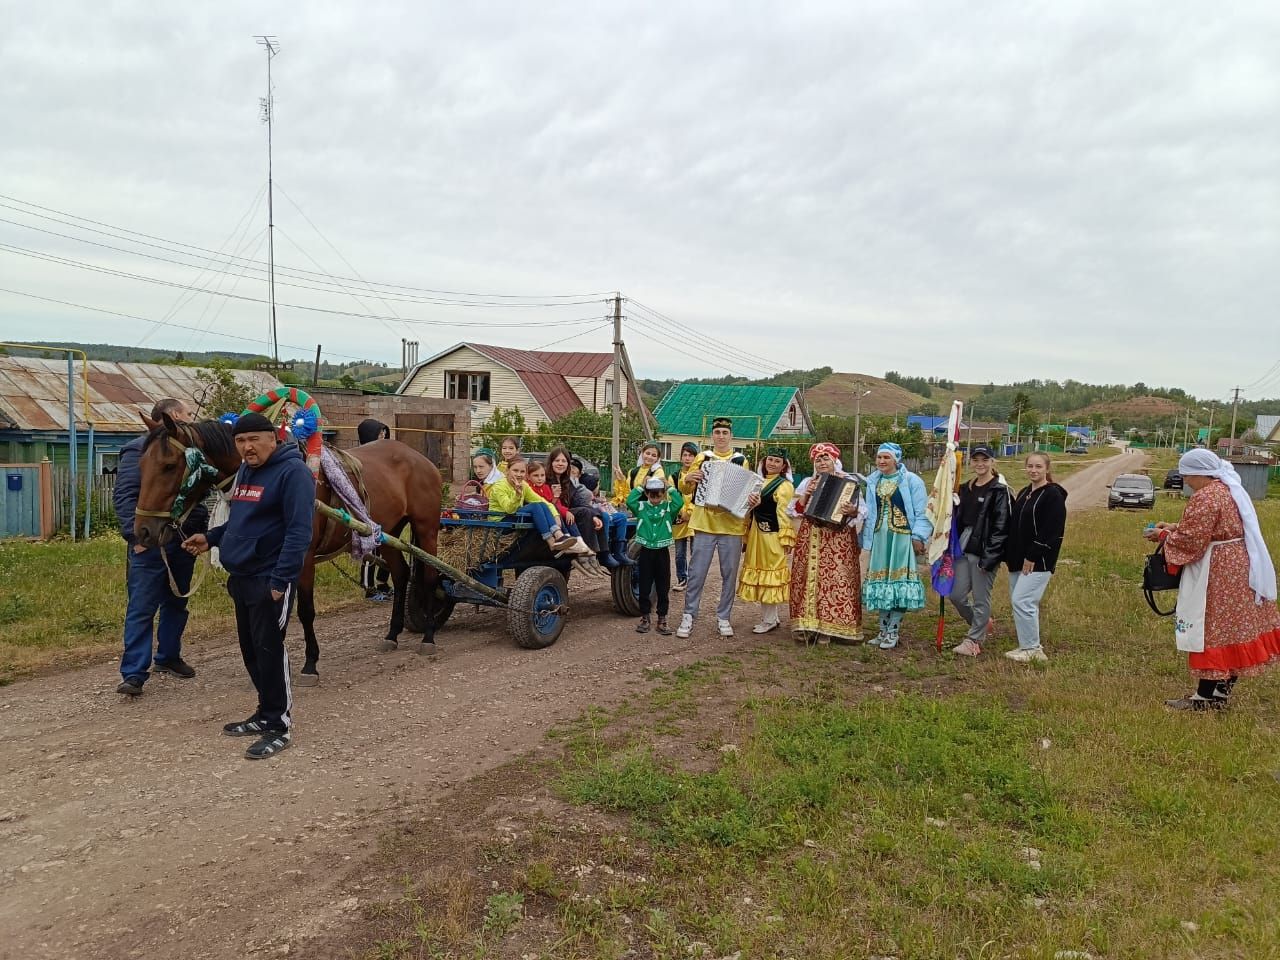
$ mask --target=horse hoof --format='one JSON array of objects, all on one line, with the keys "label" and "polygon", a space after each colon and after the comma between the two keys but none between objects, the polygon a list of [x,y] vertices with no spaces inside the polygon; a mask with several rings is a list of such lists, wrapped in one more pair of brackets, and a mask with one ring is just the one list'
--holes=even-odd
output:
[{"label": "horse hoof", "polygon": [[395,652],[398,648],[398,642],[394,640],[384,640],[381,644],[379,648],[381,652]]},{"label": "horse hoof", "polygon": [[318,685],[319,681],[319,677],[318,673],[304,673],[298,674],[297,682],[299,686],[309,687]]},{"label": "horse hoof", "polygon": [[418,654],[425,656],[435,656],[438,652],[438,646],[433,642],[422,642],[419,647]]}]

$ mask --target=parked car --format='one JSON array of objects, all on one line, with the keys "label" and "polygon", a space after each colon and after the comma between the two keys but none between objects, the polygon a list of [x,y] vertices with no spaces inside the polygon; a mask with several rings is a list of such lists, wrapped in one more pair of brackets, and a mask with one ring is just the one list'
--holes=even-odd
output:
[{"label": "parked car", "polygon": [[1139,474],[1121,474],[1110,486],[1107,505],[1109,510],[1119,507],[1146,509],[1154,508],[1155,494],[1154,484],[1150,477]]},{"label": "parked car", "polygon": [[1174,489],[1179,490],[1183,489],[1183,478],[1177,469],[1173,468],[1167,472],[1163,482],[1163,489],[1169,490]]},{"label": "parked car", "polygon": [[1069,454],[1078,455],[1087,454],[1088,450],[1087,446],[1083,445],[1076,445],[1065,450]]}]

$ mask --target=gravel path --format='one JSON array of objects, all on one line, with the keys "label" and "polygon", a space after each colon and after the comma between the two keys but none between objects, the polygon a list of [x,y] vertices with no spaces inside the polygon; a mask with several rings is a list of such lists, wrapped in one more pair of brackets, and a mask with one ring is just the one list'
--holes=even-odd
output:
[{"label": "gravel path", "polygon": [[1061,483],[1068,492],[1067,504],[1068,512],[1076,512],[1106,506],[1109,483],[1122,473],[1132,473],[1144,467],[1148,460],[1147,455],[1140,450],[1126,449],[1119,454],[1100,461],[1064,478]]}]

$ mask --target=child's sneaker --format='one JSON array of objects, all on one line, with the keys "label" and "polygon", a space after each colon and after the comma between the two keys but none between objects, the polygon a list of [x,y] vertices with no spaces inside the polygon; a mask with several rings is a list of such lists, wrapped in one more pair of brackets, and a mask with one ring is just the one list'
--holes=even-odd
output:
[{"label": "child's sneaker", "polygon": [[641,618],[636,628],[636,632],[640,634],[645,634],[649,632],[651,628],[650,618],[646,616]]},{"label": "child's sneaker", "polygon": [[659,635],[666,636],[670,636],[672,632],[668,625],[666,617],[658,617],[656,625],[656,631]]},{"label": "child's sneaker", "polygon": [[679,625],[675,634],[677,638],[688,638],[691,633],[693,625],[693,617],[689,614],[683,614]]}]

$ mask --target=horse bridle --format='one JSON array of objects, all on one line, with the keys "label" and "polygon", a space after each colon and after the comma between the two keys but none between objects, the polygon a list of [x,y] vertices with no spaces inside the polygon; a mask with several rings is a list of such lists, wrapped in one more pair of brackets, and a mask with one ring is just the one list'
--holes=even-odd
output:
[{"label": "horse bridle", "polygon": [[202,498],[194,497],[193,493],[203,484],[208,484],[216,489],[224,491],[234,478],[235,474],[230,474],[220,481],[216,479],[221,472],[208,462],[200,448],[186,445],[173,436],[167,436],[168,443],[184,457],[185,469],[178,493],[170,509],[166,511],[135,509],[135,516],[169,520],[179,534],[184,534],[183,525]]}]

